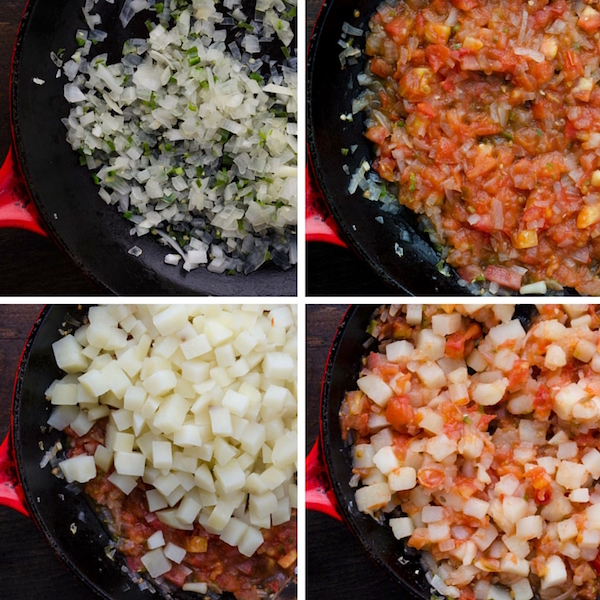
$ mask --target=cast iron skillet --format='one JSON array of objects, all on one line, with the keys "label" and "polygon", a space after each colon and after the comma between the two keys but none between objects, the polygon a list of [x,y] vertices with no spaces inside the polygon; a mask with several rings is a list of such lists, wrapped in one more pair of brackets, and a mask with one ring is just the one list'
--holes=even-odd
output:
[{"label": "cast iron skillet", "polygon": [[[50,465],[40,469],[40,462],[45,452],[60,440],[66,449],[65,436],[56,430],[44,427],[52,407],[45,399],[45,391],[53,380],[65,375],[55,364],[51,344],[62,336],[58,330],[73,329],[73,322],[80,321],[87,311],[87,306],[56,305],[45,308],[38,318],[26,343],[15,381],[11,427],[8,435],[0,447],[0,503],[31,516],[56,554],[74,574],[105,600],[198,600],[199,595],[181,591],[169,592],[156,588],[154,593],[149,589],[142,589],[131,578],[119,553],[112,559],[107,555],[111,541],[100,521],[78,486],[68,486],[65,481],[54,476]],[[295,599],[296,587],[291,584],[281,590],[279,598],[290,600]],[[233,594],[220,595],[209,592],[208,600],[234,600]]]},{"label": "cast iron skillet", "polygon": [[[322,385],[320,419],[320,436],[306,460],[306,505],[308,509],[315,510],[344,521],[355,535],[369,557],[406,592],[408,600],[427,600],[431,598],[430,587],[426,579],[419,553],[394,537],[389,526],[380,524],[373,518],[357,510],[354,499],[355,488],[350,487],[349,482],[352,476],[352,460],[351,449],[342,440],[339,418],[339,410],[346,393],[356,387],[356,381],[361,368],[361,359],[367,351],[363,345],[371,336],[365,331],[377,306],[371,305],[352,305],[341,322],[330,350]],[[516,306],[515,315],[527,330],[536,307],[522,304]]]},{"label": "cast iron skillet", "polygon": [[[361,367],[361,359],[365,352],[363,345],[369,337],[365,330],[376,307],[371,305],[355,305],[350,307],[341,323],[331,348],[323,381],[321,397],[321,428],[320,437],[307,459],[306,470],[307,483],[306,504],[308,509],[318,510],[344,521],[356,536],[369,557],[408,594],[407,600],[430,600],[429,586],[425,578],[418,553],[406,547],[395,539],[389,527],[380,525],[371,517],[357,510],[354,501],[355,489],[350,487],[349,482],[352,475],[351,451],[342,440],[338,412],[346,391],[356,388],[356,380]],[[402,564],[397,560],[402,557]]]},{"label": "cast iron skillet", "polygon": [[[382,281],[398,292],[413,295],[468,295],[477,291],[459,285],[460,278],[452,268],[447,275],[440,274],[437,266],[442,257],[434,250],[427,234],[421,231],[415,215],[403,206],[397,215],[382,211],[379,203],[365,200],[360,189],[351,196],[348,191],[349,177],[344,171],[345,164],[352,174],[366,157],[369,162],[374,157],[371,143],[364,136],[364,113],[355,114],[352,121],[340,120],[340,115],[352,114],[352,102],[362,90],[356,81],[356,75],[364,70],[367,61],[359,59],[357,64],[341,68],[339,57],[342,48],[338,45],[344,21],[367,32],[369,18],[384,0],[357,0],[353,2],[325,0],[318,15],[310,42],[307,61],[307,140],[309,155],[307,194],[307,239],[349,246],[372,268]],[[354,36],[354,46],[364,49],[365,37]],[[359,146],[353,154],[343,155],[340,149],[354,146]],[[326,205],[325,210],[319,208],[321,197]],[[383,218],[383,223],[376,221],[376,217]],[[334,218],[326,217],[327,211]]]},{"label": "cast iron skillet", "polygon": [[[56,79],[57,68],[50,58],[50,52],[65,48],[64,56],[69,58],[76,48],[75,35],[78,28],[88,29],[82,13],[83,0],[30,0],[23,18],[15,47],[11,80],[11,107],[14,150],[18,165],[13,165],[10,155],[0,175],[11,179],[20,171],[35,206],[28,209],[34,216],[8,215],[7,224],[19,225],[38,232],[46,230],[90,280],[107,292],[122,295],[217,295],[248,296],[295,295],[297,269],[283,272],[271,264],[248,276],[240,275],[230,276],[211,273],[202,267],[188,273],[178,266],[164,265],[165,248],[149,235],[138,238],[129,235],[130,225],[115,208],[107,206],[99,197],[89,171],[78,164],[78,156],[66,141],[66,129],[60,119],[69,115],[69,106],[63,95],[64,78]],[[110,34],[106,40],[93,48],[95,53],[108,52],[110,61],[119,60],[123,43],[126,39],[148,35],[144,22],[150,15],[145,11],[137,15],[125,31],[118,19],[123,0],[113,3],[99,2],[97,12],[103,16],[102,29]],[[9,207],[28,204],[27,191],[17,178],[12,185],[13,197]],[[131,256],[127,251],[136,244],[144,251],[140,257]],[[278,44],[273,48],[261,48],[273,55]],[[35,84],[33,78],[44,80],[44,85]]]}]

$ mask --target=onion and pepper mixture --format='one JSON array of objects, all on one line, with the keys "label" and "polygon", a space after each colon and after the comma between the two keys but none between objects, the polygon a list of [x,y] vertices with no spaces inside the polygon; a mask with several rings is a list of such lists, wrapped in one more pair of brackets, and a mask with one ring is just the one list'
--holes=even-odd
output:
[{"label": "onion and pepper mixture", "polygon": [[[203,266],[216,273],[250,273],[269,263],[286,270],[296,264],[297,182],[297,72],[294,39],[296,0],[260,0],[248,7],[240,0],[225,0],[222,6],[213,0],[123,0],[119,15],[123,26],[134,29],[146,18],[145,37],[133,37],[124,43],[120,62],[111,62],[102,42],[111,34],[104,30],[99,8],[108,0],[86,0],[83,13],[89,28],[76,31],[77,49],[69,59],[52,56],[66,80],[63,94],[72,107],[65,122],[68,142],[80,156],[80,163],[91,170],[102,200],[118,209],[131,223],[131,236],[156,235],[169,251],[164,261],[188,271]],[[129,253],[138,257],[142,250],[133,242]]]},{"label": "onion and pepper mixture", "polygon": [[90,308],[87,322],[52,345],[56,362],[66,375],[52,383],[45,394],[54,407],[47,424],[67,434],[68,447],[64,454],[59,447],[49,450],[39,465],[49,465],[70,485],[82,485],[114,541],[105,551],[112,557],[121,554],[134,581],[143,587],[178,588],[199,594],[231,592],[238,600],[256,600],[274,595],[295,578],[297,551],[297,482],[296,316],[291,306],[191,306],[181,305],[133,306],[115,305]]},{"label": "onion and pepper mixture", "polygon": [[598,432],[600,425],[600,311],[596,305],[540,305],[525,327],[514,315],[514,305],[421,306],[380,306],[369,327],[372,342],[354,390],[347,393],[340,410],[343,437],[352,448],[356,508],[390,526],[395,537],[411,548],[420,549],[434,595],[463,600],[488,600],[573,599],[595,600],[600,590],[600,458]]},{"label": "onion and pepper mixture", "polygon": [[600,79],[600,10],[595,2],[554,0],[410,0],[403,2],[382,4],[370,20],[365,51],[369,58],[367,69],[358,82],[369,87],[355,103],[354,112],[366,107],[368,118],[365,136],[376,145],[376,158],[371,165],[383,181],[398,185],[398,202],[422,216],[425,228],[447,262],[467,282],[480,282],[487,288],[540,294],[568,287],[587,295],[600,295],[597,273],[600,254],[600,91],[597,83]]}]

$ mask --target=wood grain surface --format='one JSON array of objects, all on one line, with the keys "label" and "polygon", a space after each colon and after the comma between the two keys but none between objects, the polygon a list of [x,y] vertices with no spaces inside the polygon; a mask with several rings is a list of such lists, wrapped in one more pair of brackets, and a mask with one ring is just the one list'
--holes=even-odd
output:
[{"label": "wood grain surface", "polygon": [[[307,511],[306,525],[307,569],[306,587],[308,600],[345,600],[388,599],[403,600],[401,589],[395,584],[368,558],[360,544],[345,524],[318,513]],[[347,309],[346,305],[307,305],[306,345],[307,391],[307,427],[306,452],[308,453],[317,439],[319,431],[320,388],[330,346],[338,326]]]},{"label": "wood grain surface", "polygon": [[[45,539],[32,520],[10,509],[0,506],[0,600],[39,600],[43,598],[50,600],[90,600],[97,599],[97,595],[76,579],[52,552]],[[9,429],[14,377],[17,371],[22,350],[30,330],[42,307],[38,305],[22,305],[0,304],[0,439],[4,439]]]},{"label": "wood grain surface", "polygon": [[[86,279],[70,260],[52,240],[19,229],[0,229],[0,252],[2,268],[2,275],[0,279],[0,296],[67,295],[96,295],[100,293],[96,286]],[[0,162],[5,158],[11,146],[11,136],[9,102],[9,83],[12,52],[21,16],[26,4],[26,0],[0,0]]]}]

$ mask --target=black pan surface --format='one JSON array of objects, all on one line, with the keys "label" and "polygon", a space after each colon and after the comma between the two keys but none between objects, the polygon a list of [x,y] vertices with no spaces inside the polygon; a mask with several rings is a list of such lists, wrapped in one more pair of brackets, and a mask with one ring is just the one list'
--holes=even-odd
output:
[{"label": "black pan surface", "polygon": [[[11,102],[13,134],[16,151],[28,188],[49,232],[58,244],[89,278],[107,292],[122,295],[181,295],[282,296],[295,295],[297,270],[293,268],[284,272],[270,265],[248,276],[241,275],[227,276],[211,273],[201,267],[187,274],[183,269],[164,264],[165,248],[150,236],[130,237],[129,224],[114,207],[107,206],[99,197],[89,171],[78,164],[78,157],[66,141],[66,129],[60,119],[69,115],[69,106],[63,95],[64,78],[56,79],[57,68],[50,58],[50,53],[65,48],[65,56],[70,56],[76,48],[75,35],[78,28],[87,28],[81,9],[84,0],[30,0],[17,39],[12,77]],[[101,1],[98,6],[103,19],[102,28],[110,33],[108,39],[94,47],[96,53],[108,52],[111,60],[118,60],[125,39],[146,34],[144,22],[150,14],[142,11],[124,31],[118,17],[123,0],[118,0],[113,4]],[[135,244],[143,250],[142,255],[136,258],[127,252]],[[46,81],[43,85],[35,84],[34,78]]]},{"label": "black pan surface", "polygon": [[371,559],[394,580],[398,582],[407,595],[402,597],[408,600],[429,600],[430,594],[418,553],[396,540],[388,526],[381,525],[372,518],[357,510],[354,503],[354,490],[349,484],[352,473],[352,462],[350,449],[342,441],[338,412],[346,391],[356,388],[356,380],[361,367],[361,359],[365,351],[363,344],[369,338],[366,329],[376,306],[366,305],[355,305],[349,309],[341,324],[333,344],[323,383],[321,413],[321,441],[328,473],[343,517]]},{"label": "black pan surface", "polygon": [[[144,600],[166,598],[185,600],[197,599],[198,595],[184,592],[169,594],[163,591],[140,588],[124,567],[124,559],[117,553],[112,559],[108,553],[111,547],[111,540],[85,497],[76,486],[67,486],[65,481],[53,476],[51,465],[40,469],[40,462],[45,452],[60,440],[66,449],[65,436],[60,432],[44,427],[52,407],[45,399],[44,392],[53,380],[64,375],[54,363],[51,344],[61,337],[59,330],[73,327],[70,323],[81,320],[88,307],[56,305],[44,309],[34,327],[25,349],[15,386],[12,435],[16,463],[30,513],[52,549],[72,572],[100,596],[108,600]],[[223,594],[223,600],[232,599],[231,594]]]}]

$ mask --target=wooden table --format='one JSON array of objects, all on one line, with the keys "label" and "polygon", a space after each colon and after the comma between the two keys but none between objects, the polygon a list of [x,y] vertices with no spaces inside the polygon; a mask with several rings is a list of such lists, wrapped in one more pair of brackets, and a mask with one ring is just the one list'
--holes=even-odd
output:
[{"label": "wooden table", "polygon": [[[402,591],[367,557],[358,541],[345,524],[323,515],[308,511],[307,516],[307,600],[363,600],[373,598],[403,600]],[[319,407],[321,381],[331,342],[347,307],[343,305],[307,305],[307,426],[306,453],[311,449],[317,438],[319,430]]]},{"label": "wooden table", "polygon": [[[98,289],[82,275],[80,271],[52,240],[26,231],[15,229],[0,229],[0,252],[2,267],[2,276],[0,280],[0,296],[27,295],[99,295]],[[26,0],[1,0],[0,5],[0,162],[6,156],[11,145],[11,137],[9,109],[9,82],[12,51],[20,19],[26,4]]]},{"label": "wooden table", "polygon": [[[0,597],[4,600],[39,600],[40,598],[68,600],[92,600],[98,598],[93,592],[73,576],[52,552],[45,539],[32,520],[6,507],[0,507]],[[0,439],[3,440],[9,429],[14,376],[17,370],[21,353],[26,339],[35,320],[41,309],[40,305],[0,305]]]},{"label": "wooden table", "polygon": [[[353,251],[334,246],[321,243],[309,243],[306,249],[306,265],[307,271],[306,290],[308,296],[359,296],[390,295],[391,291]],[[307,0],[306,23],[306,34],[307,44],[310,39],[313,25],[321,5],[321,0]]]}]

